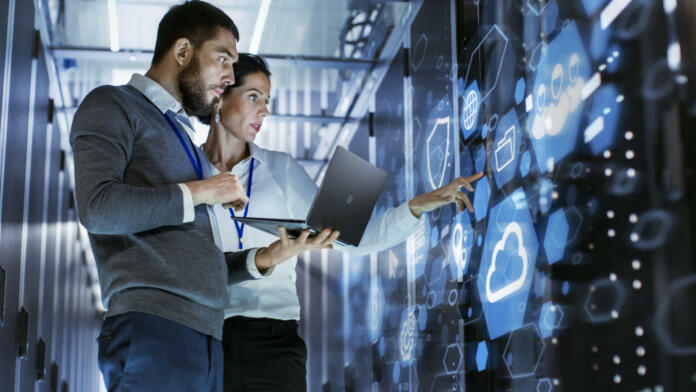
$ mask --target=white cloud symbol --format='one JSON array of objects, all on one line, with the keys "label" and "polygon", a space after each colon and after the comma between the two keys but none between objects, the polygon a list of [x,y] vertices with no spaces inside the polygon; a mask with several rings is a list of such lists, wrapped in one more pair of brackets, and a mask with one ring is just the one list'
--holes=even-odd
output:
[{"label": "white cloud symbol", "polygon": [[[510,295],[518,290],[522,287],[527,276],[528,268],[528,257],[526,249],[523,246],[523,240],[521,228],[517,222],[511,222],[506,228],[502,238],[494,247],[491,264],[486,277],[485,288],[487,297],[490,303],[494,303]],[[518,242],[518,255],[522,260],[522,272],[519,278],[503,287],[495,291],[491,291],[490,285],[492,276],[496,269],[496,259],[498,255],[504,248],[506,241],[510,234],[514,234],[517,238]]]}]

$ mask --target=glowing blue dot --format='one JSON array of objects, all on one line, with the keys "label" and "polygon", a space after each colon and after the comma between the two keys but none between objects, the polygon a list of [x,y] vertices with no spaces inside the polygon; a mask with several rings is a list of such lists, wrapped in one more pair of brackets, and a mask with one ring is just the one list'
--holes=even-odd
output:
[{"label": "glowing blue dot", "polygon": [[477,368],[480,372],[486,368],[488,356],[488,352],[487,347],[485,341],[482,341],[478,344],[476,354],[476,360]]},{"label": "glowing blue dot", "polygon": [[569,282],[567,281],[565,281],[562,286],[562,291],[564,295],[567,295],[569,292]]},{"label": "glowing blue dot", "polygon": [[521,175],[524,177],[528,175],[531,165],[531,157],[529,151],[527,151],[522,155],[521,159],[520,168]]},{"label": "glowing blue dot", "polygon": [[514,95],[515,100],[517,104],[519,104],[523,101],[525,93],[526,88],[526,84],[524,78],[520,78],[517,83]]},{"label": "glowing blue dot", "polygon": [[598,202],[596,198],[593,198],[589,200],[588,205],[588,209],[591,215],[592,213],[592,215],[596,214],[598,207]]}]

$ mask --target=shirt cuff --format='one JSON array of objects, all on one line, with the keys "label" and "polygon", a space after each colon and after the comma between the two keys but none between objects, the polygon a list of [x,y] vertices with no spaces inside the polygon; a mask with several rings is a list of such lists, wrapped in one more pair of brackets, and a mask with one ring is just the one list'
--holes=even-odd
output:
[{"label": "shirt cuff", "polygon": [[183,219],[182,223],[186,223],[193,222],[195,218],[195,211],[194,207],[192,194],[189,188],[184,184],[178,184],[182,192],[183,198]]},{"label": "shirt cuff", "polygon": [[269,276],[273,271],[275,267],[269,268],[263,275],[258,269],[255,262],[255,259],[258,248],[254,248],[249,251],[247,257],[247,261],[246,263],[249,274],[255,279],[260,279],[264,277]]},{"label": "shirt cuff", "polygon": [[398,225],[397,227],[401,227],[407,231],[416,227],[420,221],[420,218],[415,217],[411,211],[407,201],[402,204],[396,208],[396,221]]}]

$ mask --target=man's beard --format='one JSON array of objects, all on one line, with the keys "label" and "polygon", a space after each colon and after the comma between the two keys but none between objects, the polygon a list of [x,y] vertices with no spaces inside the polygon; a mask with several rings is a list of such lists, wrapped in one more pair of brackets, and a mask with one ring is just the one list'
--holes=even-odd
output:
[{"label": "man's beard", "polygon": [[189,115],[196,116],[200,118],[209,118],[212,114],[215,101],[206,102],[206,87],[202,81],[199,63],[195,53],[190,64],[181,72],[178,78],[179,86],[182,96],[182,104],[184,108]]}]

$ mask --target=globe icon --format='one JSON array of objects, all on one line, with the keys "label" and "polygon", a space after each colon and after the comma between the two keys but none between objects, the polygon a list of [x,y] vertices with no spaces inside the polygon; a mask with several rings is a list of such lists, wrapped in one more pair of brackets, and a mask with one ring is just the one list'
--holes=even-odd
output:
[{"label": "globe icon", "polygon": [[479,104],[479,97],[477,91],[472,90],[468,92],[465,98],[464,105],[462,112],[463,120],[463,124],[465,129],[470,130],[474,126],[477,116]]}]

